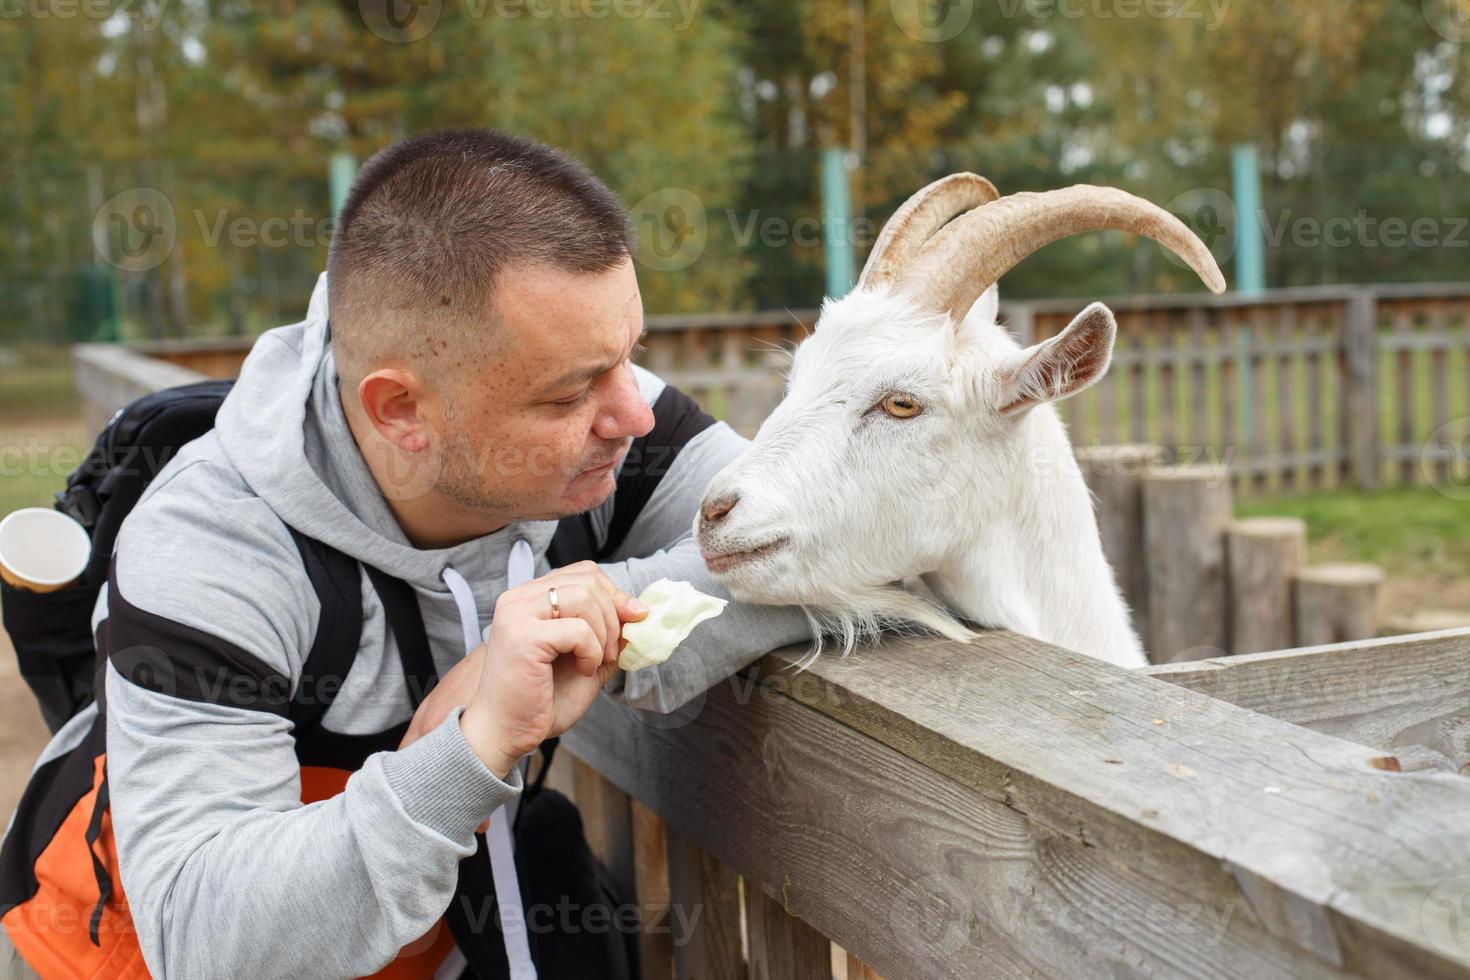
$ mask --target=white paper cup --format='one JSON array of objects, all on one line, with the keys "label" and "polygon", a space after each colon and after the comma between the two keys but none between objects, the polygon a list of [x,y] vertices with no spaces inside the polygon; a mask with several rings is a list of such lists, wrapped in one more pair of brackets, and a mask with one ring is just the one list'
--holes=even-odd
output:
[{"label": "white paper cup", "polygon": [[91,552],[91,541],[86,529],[71,517],[53,509],[35,507],[15,510],[0,521],[0,576],[13,586],[35,592],[50,592],[68,585],[80,576],[87,566]]}]

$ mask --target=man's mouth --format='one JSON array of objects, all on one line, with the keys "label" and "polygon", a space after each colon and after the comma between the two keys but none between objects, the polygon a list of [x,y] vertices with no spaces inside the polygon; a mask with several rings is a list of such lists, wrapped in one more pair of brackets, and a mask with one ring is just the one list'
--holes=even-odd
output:
[{"label": "man's mouth", "polygon": [[716,574],[729,571],[741,565],[767,557],[785,547],[789,542],[789,538],[783,537],[752,548],[731,552],[713,552],[701,546],[701,555],[709,571]]},{"label": "man's mouth", "polygon": [[625,446],[616,453],[607,461],[593,466],[583,470],[581,475],[601,475],[612,470],[621,461],[628,451],[628,447]]}]

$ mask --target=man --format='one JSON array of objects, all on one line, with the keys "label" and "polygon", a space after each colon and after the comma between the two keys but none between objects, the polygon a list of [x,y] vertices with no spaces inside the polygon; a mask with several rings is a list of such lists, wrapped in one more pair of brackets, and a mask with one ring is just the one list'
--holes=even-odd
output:
[{"label": "man", "polygon": [[[577,721],[615,668],[621,624],[644,614],[632,596],[664,576],[718,593],[688,533],[705,483],[745,442],[632,361],[644,326],[627,216],[615,197],[578,163],[546,147],[489,130],[419,135],[376,154],[362,169],[342,210],[327,269],[303,323],[267,332],[255,345],[210,434],[187,445],[125,521],[95,620],[105,652],[106,776],[121,884],[146,969],[156,977],[367,976],[404,954],[453,963],[453,947],[435,927],[454,895],[459,861],[475,852],[475,830],[523,789],[517,759]],[[361,561],[363,618],[359,651],[320,723],[329,750],[394,737],[344,780],[302,760],[288,718],[237,692],[299,687],[323,611],[297,548],[302,535]],[[612,678],[609,693],[635,706],[669,712],[766,651],[809,635],[799,611],[734,605],[695,633],[665,667]],[[631,441],[659,426],[674,457],[630,519],[614,495]],[[415,711],[401,624],[415,612],[391,601],[384,575],[408,584],[441,682]],[[559,518],[580,514],[605,561],[552,570],[546,554]],[[78,737],[72,725],[58,734],[53,754]],[[507,588],[518,560],[531,581]]]}]

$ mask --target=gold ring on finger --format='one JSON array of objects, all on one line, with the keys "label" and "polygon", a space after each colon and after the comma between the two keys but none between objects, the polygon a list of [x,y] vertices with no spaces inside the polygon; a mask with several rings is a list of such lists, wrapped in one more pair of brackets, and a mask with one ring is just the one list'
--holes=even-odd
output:
[{"label": "gold ring on finger", "polygon": [[560,606],[556,587],[549,587],[548,594],[551,610],[551,618],[554,620],[560,618]]}]

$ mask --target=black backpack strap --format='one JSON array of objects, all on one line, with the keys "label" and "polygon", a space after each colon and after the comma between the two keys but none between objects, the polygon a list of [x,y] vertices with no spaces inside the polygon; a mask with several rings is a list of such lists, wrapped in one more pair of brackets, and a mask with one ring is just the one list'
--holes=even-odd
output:
[{"label": "black backpack strap", "polygon": [[388,625],[392,632],[398,647],[413,707],[417,709],[439,678],[429,647],[426,630],[416,596],[411,586],[370,565],[365,566],[371,582],[383,605]]},{"label": "black backpack strap", "polygon": [[356,658],[361,641],[363,618],[359,563],[333,547],[289,528],[291,535],[301,554],[304,566],[319,602],[320,612],[316,634],[303,666],[302,677],[293,695],[288,711],[297,736],[318,726]]}]

